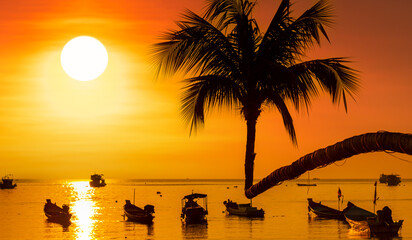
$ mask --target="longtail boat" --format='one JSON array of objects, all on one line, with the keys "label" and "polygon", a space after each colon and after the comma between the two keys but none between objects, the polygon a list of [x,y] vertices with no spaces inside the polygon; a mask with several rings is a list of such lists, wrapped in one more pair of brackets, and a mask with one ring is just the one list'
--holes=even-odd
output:
[{"label": "longtail boat", "polygon": [[140,223],[151,224],[153,221],[154,215],[153,217],[154,210],[154,206],[152,205],[148,205],[144,206],[144,209],[142,209],[133,204],[131,204],[130,200],[126,200],[126,203],[123,208],[124,208],[124,213],[125,215],[128,219],[128,221],[138,222]]},{"label": "longtail boat", "polygon": [[257,217],[261,218],[264,217],[264,210],[262,209],[257,209],[256,207],[252,207],[251,203],[243,204],[238,204],[228,199],[229,200],[222,203],[226,206],[226,210],[229,215],[233,215],[249,217]]},{"label": "longtail boat", "polygon": [[69,206],[65,204],[60,207],[55,204],[57,203],[52,203],[50,199],[46,199],[46,202],[44,206],[44,212],[49,221],[55,222],[62,223],[62,224],[70,222],[70,221],[72,214],[69,213]]},{"label": "longtail boat", "polygon": [[319,203],[313,201],[312,198],[308,198],[308,210],[313,213],[317,216],[322,218],[335,219],[345,220],[344,211],[345,211],[349,208],[345,208],[345,209],[341,211],[324,205],[319,202]]}]

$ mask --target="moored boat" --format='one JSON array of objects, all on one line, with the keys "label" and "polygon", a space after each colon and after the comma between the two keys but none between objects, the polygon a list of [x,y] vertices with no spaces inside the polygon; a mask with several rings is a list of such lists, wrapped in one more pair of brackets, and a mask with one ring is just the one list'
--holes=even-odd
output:
[{"label": "moored boat", "polygon": [[249,217],[258,217],[260,218],[264,217],[264,210],[262,209],[257,209],[256,207],[252,207],[250,203],[246,204],[238,204],[228,199],[229,200],[222,203],[226,206],[226,210],[229,215],[233,215]]},{"label": "moored boat", "polygon": [[65,204],[60,207],[55,204],[57,203],[52,203],[50,199],[46,199],[46,202],[44,206],[44,212],[49,221],[57,222],[62,223],[66,223],[70,221],[72,215],[70,214],[69,210],[69,206]]},{"label": "moored boat", "polygon": [[368,218],[367,220],[371,235],[380,237],[383,236],[397,236],[399,230],[402,226],[403,222],[403,220],[396,221],[393,221],[392,216],[392,212],[389,207],[385,206],[382,210],[378,210],[377,213],[377,217],[375,218]]},{"label": "moored boat", "polygon": [[345,208],[345,209],[341,211],[324,205],[319,202],[319,203],[313,201],[312,198],[308,198],[308,210],[313,213],[317,216],[322,218],[335,219],[345,220],[344,212],[349,208]]},{"label": "moored boat", "polygon": [[18,184],[13,183],[13,179],[12,175],[7,175],[3,177],[2,178],[2,182],[0,184],[0,189],[12,189],[16,187],[17,185]]},{"label": "moored boat", "polygon": [[92,175],[91,176],[90,186],[92,187],[102,187],[106,186],[105,180],[103,178],[103,174],[94,174]]},{"label": "moored boat", "polygon": [[123,208],[124,209],[124,213],[128,220],[129,221],[138,222],[142,223],[149,224],[153,222],[154,206],[152,205],[148,205],[144,206],[144,209],[142,209],[133,204],[131,204],[130,200],[126,200],[126,203]]},{"label": "moored boat", "polygon": [[[182,200],[182,210],[181,217],[183,222],[187,224],[196,223],[204,223],[207,221],[206,217],[208,213],[207,206],[207,195],[205,194],[193,193],[192,194],[185,196]],[[203,201],[202,207],[198,202],[201,198]]]}]

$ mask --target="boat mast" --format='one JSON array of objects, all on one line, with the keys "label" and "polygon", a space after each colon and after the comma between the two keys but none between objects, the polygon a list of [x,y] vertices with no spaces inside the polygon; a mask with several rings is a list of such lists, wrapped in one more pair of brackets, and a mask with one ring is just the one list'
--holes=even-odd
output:
[{"label": "boat mast", "polygon": [[133,201],[133,205],[135,205],[135,188],[134,188]]}]

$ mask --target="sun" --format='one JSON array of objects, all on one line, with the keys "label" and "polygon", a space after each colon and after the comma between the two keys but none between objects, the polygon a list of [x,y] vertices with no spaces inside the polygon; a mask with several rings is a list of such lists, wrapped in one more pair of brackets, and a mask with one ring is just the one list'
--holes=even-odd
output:
[{"label": "sun", "polygon": [[81,81],[87,81],[95,79],[101,75],[105,70],[107,66],[108,62],[108,54],[104,45],[100,41],[95,38],[88,36],[80,36],[70,40],[64,47],[61,53],[61,64],[65,72],[72,78]]}]

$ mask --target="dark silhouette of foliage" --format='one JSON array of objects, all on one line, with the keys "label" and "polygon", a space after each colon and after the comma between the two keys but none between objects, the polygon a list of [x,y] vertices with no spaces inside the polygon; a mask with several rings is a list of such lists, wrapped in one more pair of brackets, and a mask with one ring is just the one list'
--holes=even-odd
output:
[{"label": "dark silhouette of foliage", "polygon": [[261,32],[252,14],[256,2],[247,0],[210,0],[202,17],[187,9],[181,20],[177,22],[177,30],[172,30],[164,34],[161,42],[154,45],[154,58],[157,69],[156,76],[162,73],[168,75],[180,72],[193,76],[184,80],[182,103],[182,115],[190,126],[190,132],[203,125],[208,111],[215,107],[225,106],[239,110],[247,124],[247,137],[245,163],[245,190],[253,185],[253,178],[256,123],[264,106],[274,106],[282,116],[284,125],[293,143],[297,144],[295,129],[288,106],[290,102],[297,110],[310,107],[311,99],[323,91],[330,95],[334,104],[342,101],[346,110],[347,106],[346,95],[352,96],[360,83],[356,71],[348,66],[348,60],[344,58],[332,58],[304,61],[305,52],[315,45],[319,45],[322,36],[329,41],[325,28],[332,24],[332,16],[331,7],[326,0],[319,1],[297,18],[292,17],[290,9],[292,3],[288,0],[282,0],[266,32]]}]

